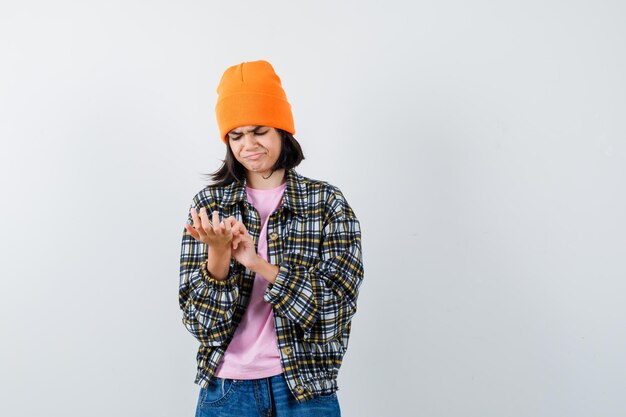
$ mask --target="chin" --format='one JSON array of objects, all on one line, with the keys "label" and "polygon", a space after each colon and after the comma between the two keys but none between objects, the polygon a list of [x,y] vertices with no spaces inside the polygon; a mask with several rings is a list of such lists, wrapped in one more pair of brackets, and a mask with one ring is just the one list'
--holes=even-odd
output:
[{"label": "chin", "polygon": [[258,173],[262,173],[271,171],[271,168],[267,168],[263,167],[262,168],[256,167],[246,167],[247,170],[251,172]]}]

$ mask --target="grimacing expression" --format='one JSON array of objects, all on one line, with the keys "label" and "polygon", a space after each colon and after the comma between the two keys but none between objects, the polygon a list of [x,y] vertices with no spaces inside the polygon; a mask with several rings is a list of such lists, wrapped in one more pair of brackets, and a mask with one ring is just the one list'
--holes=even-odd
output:
[{"label": "grimacing expression", "polygon": [[247,171],[259,173],[269,173],[280,156],[282,145],[282,138],[278,130],[272,127],[249,125],[239,127],[230,131],[227,135],[229,145],[236,160],[242,164]]}]

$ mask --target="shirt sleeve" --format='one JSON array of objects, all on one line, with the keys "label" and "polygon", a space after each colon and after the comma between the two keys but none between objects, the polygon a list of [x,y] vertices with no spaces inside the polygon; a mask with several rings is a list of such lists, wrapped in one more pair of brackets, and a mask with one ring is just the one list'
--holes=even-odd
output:
[{"label": "shirt sleeve", "polygon": [[[224,343],[233,328],[233,318],[239,295],[239,286],[237,280],[236,267],[231,260],[228,276],[225,280],[221,281],[214,278],[210,275],[206,267],[208,248],[204,243],[196,240],[193,236],[189,235],[185,228],[183,232],[180,259],[179,306],[183,313],[182,323],[203,346],[218,346]],[[191,207],[195,206],[198,211],[201,206],[195,197]],[[187,219],[187,224],[194,224],[190,212]],[[212,211],[213,207],[207,207],[208,212]]]},{"label": "shirt sleeve", "polygon": [[[304,251],[292,254],[286,253],[279,265],[279,272],[274,283],[268,285],[263,298],[273,305],[279,314],[302,327],[304,340],[314,343],[326,343],[342,335],[356,311],[358,294],[364,276],[362,257],[360,224],[341,192],[336,188],[328,201],[319,248],[314,248],[320,255],[313,258]],[[311,257],[317,261],[311,262]]]}]

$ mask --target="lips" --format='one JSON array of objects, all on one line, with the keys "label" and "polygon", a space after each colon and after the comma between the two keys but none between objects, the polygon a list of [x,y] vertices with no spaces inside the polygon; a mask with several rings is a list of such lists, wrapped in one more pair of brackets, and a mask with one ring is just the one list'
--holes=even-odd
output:
[{"label": "lips", "polygon": [[257,153],[255,154],[254,154],[246,156],[246,160],[247,159],[255,160],[260,158],[263,154],[261,153]]}]

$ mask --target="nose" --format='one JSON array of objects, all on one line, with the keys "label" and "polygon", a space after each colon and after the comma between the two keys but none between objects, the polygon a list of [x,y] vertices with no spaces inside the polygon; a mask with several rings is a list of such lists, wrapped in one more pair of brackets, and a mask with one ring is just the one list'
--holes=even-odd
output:
[{"label": "nose", "polygon": [[244,134],[243,134],[241,139],[244,141],[245,148],[252,148],[256,147],[257,143],[257,141],[256,136],[254,132],[249,132]]}]

